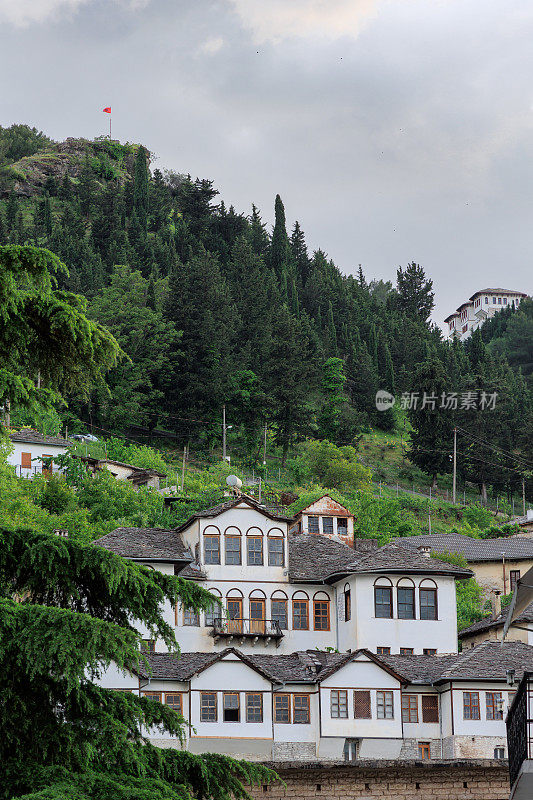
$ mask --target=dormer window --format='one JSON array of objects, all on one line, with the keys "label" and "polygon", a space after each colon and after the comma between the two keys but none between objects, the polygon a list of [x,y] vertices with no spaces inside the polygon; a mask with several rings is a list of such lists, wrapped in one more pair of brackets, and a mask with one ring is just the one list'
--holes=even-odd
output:
[{"label": "dormer window", "polygon": [[319,534],[319,520],[317,516],[308,516],[308,532],[314,534]]},{"label": "dormer window", "polygon": [[327,535],[333,535],[334,531],[333,524],[333,518],[331,517],[324,517],[322,518],[323,528],[323,533]]}]

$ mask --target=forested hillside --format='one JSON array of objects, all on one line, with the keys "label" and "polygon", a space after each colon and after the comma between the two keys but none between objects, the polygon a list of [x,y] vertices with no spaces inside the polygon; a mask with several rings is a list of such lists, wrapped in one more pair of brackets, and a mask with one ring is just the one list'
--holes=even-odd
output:
[{"label": "forested hillside", "polygon": [[[526,301],[519,311],[504,310],[465,345],[444,343],[439,329],[429,322],[434,300],[432,282],[415,261],[398,269],[396,285],[367,279],[360,267],[356,277],[343,275],[324,250],[309,252],[300,222],[287,225],[282,198],[275,197],[275,228],[268,232],[255,205],[241,211],[217,201],[218,191],[208,178],[193,178],[185,172],[150,170],[150,153],[143,147],[106,140],[53,142],[33,128],[14,126],[0,131],[0,244],[34,244],[51,249],[68,266],[69,274],[61,278],[63,289],[85,295],[89,316],[109,327],[125,353],[121,361],[92,391],[89,399],[72,396],[63,417],[72,428],[79,419],[111,432],[127,433],[133,427],[169,431],[178,442],[206,452],[221,441],[221,408],[225,404],[228,422],[239,430],[241,451],[252,463],[261,461],[264,425],[285,458],[293,445],[304,438],[327,439],[337,444],[354,444],[360,432],[372,425],[388,431],[406,423],[400,404],[401,393],[418,393],[418,408],[406,409],[411,435],[411,459],[432,477],[450,471],[454,426],[459,426],[459,473],[485,490],[488,484],[507,491],[531,480],[532,400],[532,353],[533,303]],[[395,408],[378,412],[374,397],[380,388],[397,396]],[[442,394],[456,393],[457,407],[440,408]],[[475,392],[476,408],[461,408],[464,393]],[[496,405],[484,407],[483,397],[498,393]],[[422,408],[423,392],[437,401]],[[298,209],[289,209],[291,219],[298,217]]]}]

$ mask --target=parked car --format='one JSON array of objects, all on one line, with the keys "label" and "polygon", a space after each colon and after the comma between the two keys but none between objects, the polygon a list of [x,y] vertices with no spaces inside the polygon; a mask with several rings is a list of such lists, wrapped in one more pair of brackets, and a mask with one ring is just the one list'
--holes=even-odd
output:
[{"label": "parked car", "polygon": [[99,441],[97,437],[89,433],[83,434],[75,434],[70,437],[72,441],[91,442],[97,442]]}]

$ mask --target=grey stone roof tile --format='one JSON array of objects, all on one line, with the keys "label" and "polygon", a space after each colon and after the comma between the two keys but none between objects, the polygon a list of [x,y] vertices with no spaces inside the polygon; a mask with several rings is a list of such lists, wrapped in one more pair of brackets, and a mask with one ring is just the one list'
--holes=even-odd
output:
[{"label": "grey stone roof tile", "polygon": [[10,440],[14,442],[30,443],[37,444],[70,447],[74,443],[64,437],[46,436],[33,429],[22,429],[9,435]]},{"label": "grey stone roof tile", "polygon": [[395,539],[394,543],[400,546],[409,547],[429,546],[434,552],[452,552],[462,554],[468,562],[488,561],[501,561],[503,554],[507,560],[520,559],[533,559],[533,539],[526,537],[515,536],[492,539],[478,539],[459,533],[435,534],[406,537]]},{"label": "grey stone roof tile", "polygon": [[179,533],[174,530],[170,530],[154,528],[132,528],[120,527],[92,543],[123,557],[135,560],[154,561],[168,561],[189,562],[193,560],[191,555],[185,546]]}]

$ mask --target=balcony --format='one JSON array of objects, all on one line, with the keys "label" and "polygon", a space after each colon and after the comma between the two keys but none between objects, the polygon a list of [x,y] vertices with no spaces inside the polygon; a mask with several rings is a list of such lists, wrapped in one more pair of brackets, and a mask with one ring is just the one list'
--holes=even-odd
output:
[{"label": "balcony", "polygon": [[506,721],[511,791],[510,800],[531,800],[533,794],[533,673],[526,672],[521,682],[513,702],[509,710]]},{"label": "balcony", "polygon": [[273,641],[278,646],[284,634],[277,620],[249,619],[225,619],[223,620],[215,620],[211,632],[216,642],[220,639],[225,639],[228,643],[235,639],[240,644],[247,642],[253,645],[260,641],[264,644],[268,644]]}]

